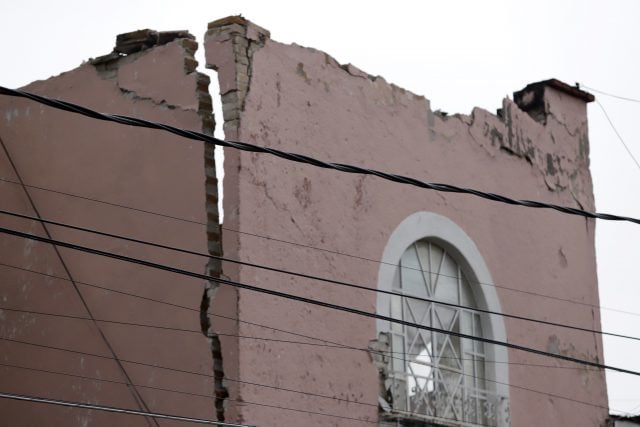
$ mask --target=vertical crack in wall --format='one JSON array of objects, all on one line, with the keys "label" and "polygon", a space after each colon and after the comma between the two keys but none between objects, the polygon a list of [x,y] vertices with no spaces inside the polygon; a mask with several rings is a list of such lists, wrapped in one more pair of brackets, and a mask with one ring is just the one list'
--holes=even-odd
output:
[{"label": "vertical crack in wall", "polygon": [[[224,368],[221,342],[218,335],[213,329],[208,313],[219,284],[210,281],[205,284],[200,307],[200,319],[202,333],[208,338],[212,359],[212,365],[214,380],[215,411],[217,418],[220,422],[225,420],[225,399],[230,395],[224,383]],[[221,231],[219,211],[218,183],[216,171],[215,154],[215,146],[211,144],[204,144],[205,190],[205,205],[207,220],[206,232],[208,253],[213,256],[219,257],[223,255],[221,240]],[[202,120],[202,132],[213,137],[215,129],[215,123],[212,105],[212,100],[209,90],[210,78],[205,74],[197,72],[197,83],[198,113]],[[221,261],[217,259],[209,259],[205,269],[206,274],[215,277],[220,277],[222,270]]]},{"label": "vertical crack in wall", "polygon": [[[200,315],[202,332],[208,338],[213,362],[214,387],[216,415],[219,421],[224,421],[224,401],[229,395],[228,391],[224,384],[224,370],[221,343],[219,337],[213,329],[208,313],[209,308],[218,288],[219,284],[210,281],[206,283],[201,302]],[[215,147],[210,144],[205,144],[204,148],[206,176],[205,180],[207,225],[207,236],[208,254],[215,256],[223,256],[221,241],[221,229],[219,221],[218,200],[218,191],[214,151]],[[215,277],[220,277],[222,270],[221,261],[217,259],[210,259],[206,267],[206,274]],[[213,135],[214,123],[211,119],[211,127],[203,123],[203,132],[209,135]]]},{"label": "vertical crack in wall", "polygon": [[[211,97],[209,93],[210,78],[205,74],[196,71],[198,64],[195,57],[198,45],[193,36],[186,31],[168,31],[162,32],[146,29],[118,35],[114,49],[111,53],[91,60],[90,62],[103,78],[114,81],[124,95],[129,96],[138,101],[151,102],[160,107],[187,110],[194,107],[186,106],[172,105],[164,100],[158,100],[148,96],[143,96],[131,90],[119,86],[118,73],[121,66],[136,61],[150,49],[177,41],[184,50],[183,63],[183,71],[185,76],[195,75],[195,110],[202,124],[202,133],[213,135],[215,127]],[[207,337],[212,357],[212,367],[214,379],[215,412],[219,420],[224,421],[224,399],[229,395],[223,384],[224,375],[220,339],[212,330],[208,314],[211,299],[215,291],[214,283],[206,282],[200,306],[200,320],[202,333]],[[207,244],[209,254],[217,256],[222,255],[219,220],[217,184],[214,155],[214,147],[210,144],[204,144],[205,168],[205,204],[207,219]],[[220,261],[214,260],[206,264],[205,272],[218,278],[221,271]]]},{"label": "vertical crack in wall", "polygon": [[[103,78],[118,81],[118,68],[123,63],[130,63],[145,53],[147,49],[177,40],[184,51],[184,60],[183,69],[186,77],[194,74],[196,82],[196,105],[195,110],[201,120],[203,133],[213,136],[215,127],[211,96],[209,92],[210,78],[205,74],[197,71],[198,61],[194,58],[198,45],[193,36],[185,31],[158,32],[151,30],[140,30],[119,35],[113,53],[90,60]],[[229,395],[224,383],[223,362],[220,339],[213,330],[208,311],[218,286],[212,282],[206,282],[200,305],[200,323],[202,332],[209,342],[209,347],[211,352],[214,381],[215,413],[218,420],[225,421],[224,402]],[[214,256],[222,256],[218,201],[218,192],[214,151],[214,145],[204,143],[205,193],[205,205],[207,220],[206,234],[208,253]],[[133,91],[120,88],[123,93],[140,101],[153,102],[161,107],[180,108],[158,100],[141,96]],[[205,273],[215,277],[221,277],[221,264],[219,260],[210,260],[205,267]]]},{"label": "vertical crack in wall", "polygon": [[[209,24],[205,39],[208,51],[214,43],[216,52],[212,61],[207,60],[206,67],[218,72],[225,138],[237,139],[240,125],[240,114],[244,109],[245,100],[249,90],[252,70],[251,66],[253,53],[262,46],[269,35],[268,31],[262,29],[239,17],[229,17]],[[218,291],[219,284],[208,282],[203,296],[201,306],[201,323],[202,331],[210,341],[213,362],[216,412],[219,421],[225,421],[225,400],[230,394],[225,386],[221,342],[212,325],[208,312]],[[208,250],[211,255],[223,256],[221,229],[218,204],[219,199],[214,150],[214,146],[206,145],[205,150],[207,229]],[[211,259],[207,266],[207,274],[217,277],[222,275],[222,266],[220,261]],[[204,130],[208,134],[213,135],[214,125]],[[219,62],[227,64],[220,70]]]}]

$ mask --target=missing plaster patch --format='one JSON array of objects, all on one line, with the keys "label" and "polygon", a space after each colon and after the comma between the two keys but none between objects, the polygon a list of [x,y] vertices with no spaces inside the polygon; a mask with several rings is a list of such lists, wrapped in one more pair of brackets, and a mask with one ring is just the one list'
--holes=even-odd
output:
[{"label": "missing plaster patch", "polygon": [[393,405],[392,381],[389,377],[389,368],[391,349],[388,333],[380,333],[377,339],[370,341],[368,347],[370,357],[378,372],[379,384],[379,390],[378,397],[380,409],[389,413]]},{"label": "missing plaster patch", "polygon": [[296,73],[303,78],[306,84],[311,84],[311,81],[306,72],[304,68],[304,64],[301,62],[300,61],[297,65],[296,69]]}]

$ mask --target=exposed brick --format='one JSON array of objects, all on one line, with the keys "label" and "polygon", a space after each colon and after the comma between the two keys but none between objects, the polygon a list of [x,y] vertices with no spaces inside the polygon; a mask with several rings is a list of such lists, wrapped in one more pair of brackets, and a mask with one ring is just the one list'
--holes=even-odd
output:
[{"label": "exposed brick", "polygon": [[196,71],[198,64],[197,60],[193,58],[185,58],[184,64],[185,72],[190,73]]}]

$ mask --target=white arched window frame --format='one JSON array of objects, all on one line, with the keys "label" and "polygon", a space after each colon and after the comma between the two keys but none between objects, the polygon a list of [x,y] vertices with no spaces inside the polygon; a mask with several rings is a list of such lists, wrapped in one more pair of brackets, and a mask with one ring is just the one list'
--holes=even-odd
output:
[{"label": "white arched window frame", "polygon": [[[428,241],[441,248],[458,264],[468,282],[476,307],[498,313],[502,312],[501,305],[493,283],[491,275],[477,247],[470,237],[456,223],[441,215],[428,212],[416,212],[405,219],[392,233],[385,248],[381,262],[378,278],[378,289],[395,292],[394,285],[397,281],[398,265],[406,250],[418,241]],[[506,346],[484,345],[484,356],[485,360],[484,373],[486,380],[484,386],[488,393],[498,397],[498,402],[495,411],[496,418],[491,424],[501,427],[510,425],[509,416],[509,377],[508,352]],[[502,316],[481,313],[479,317],[483,336],[500,341],[507,341],[505,325]],[[392,295],[379,293],[377,301],[377,312],[382,315],[392,317]],[[377,335],[390,333],[393,326],[383,320],[377,320]],[[491,363],[496,360],[502,363]],[[397,415],[402,419],[402,414]]]}]

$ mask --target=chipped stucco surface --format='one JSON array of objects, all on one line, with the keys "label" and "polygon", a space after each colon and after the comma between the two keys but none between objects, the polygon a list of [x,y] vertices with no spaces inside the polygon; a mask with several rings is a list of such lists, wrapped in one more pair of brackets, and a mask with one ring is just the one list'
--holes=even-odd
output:
[{"label": "chipped stucco surface", "polygon": [[[227,137],[337,162],[355,164],[437,182],[445,182],[518,197],[590,209],[594,208],[589,167],[585,104],[552,89],[543,97],[551,112],[545,124],[536,121],[509,99],[503,101],[501,116],[476,108],[471,115],[444,116],[432,113],[428,100],[348,65],[342,66],[324,52],[264,39],[250,56],[234,53],[236,41],[209,38],[206,43],[208,66],[218,69],[222,92],[238,90],[238,68],[251,69],[251,77],[240,98],[224,102]],[[546,211],[506,206],[463,195],[436,193],[398,185],[370,177],[352,176],[283,161],[270,156],[226,151],[225,172],[225,226],[302,245],[298,246],[244,234],[226,233],[223,237],[225,253],[234,258],[371,286],[377,284],[377,265],[392,230],[413,212],[428,211],[443,215],[459,225],[476,243],[498,287],[497,292],[504,311],[599,330],[598,300],[594,248],[594,222]],[[376,405],[379,385],[376,366],[366,353],[319,347],[243,341],[238,344],[240,373],[242,380],[273,383],[300,390]],[[539,357],[510,350],[511,413],[512,425],[598,425],[605,420],[607,400],[604,373],[592,370],[530,367],[522,364],[569,366]],[[239,290],[238,311],[242,319],[365,349],[376,338],[375,321]],[[375,295],[241,267],[228,273],[232,279],[371,311],[376,307]],[[550,350],[602,362],[601,337],[506,319],[507,337],[512,342],[546,350],[549,342],[559,343]],[[243,385],[233,392],[242,399],[376,421],[378,408],[308,396],[293,399],[286,393]],[[239,419],[266,425],[359,425],[358,422],[245,405]],[[290,335],[240,324],[240,334],[292,339]],[[526,391],[516,386],[540,390],[604,406],[597,408]],[[248,34],[253,24],[246,22],[235,33]]]}]

